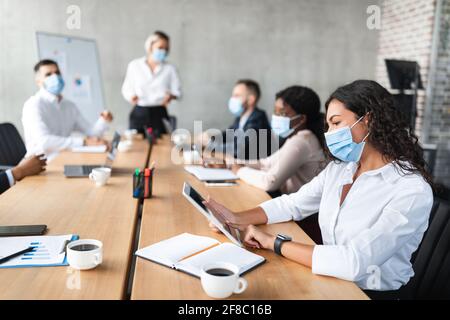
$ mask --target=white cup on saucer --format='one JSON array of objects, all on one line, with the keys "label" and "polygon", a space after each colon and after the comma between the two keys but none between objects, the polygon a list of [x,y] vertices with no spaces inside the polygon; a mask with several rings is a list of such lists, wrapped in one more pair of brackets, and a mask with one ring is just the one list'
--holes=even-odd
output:
[{"label": "white cup on saucer", "polygon": [[234,293],[239,294],[243,292],[247,289],[248,284],[246,280],[239,276],[239,268],[233,264],[225,262],[217,262],[203,266],[201,273],[201,284],[207,295],[213,298],[223,299],[229,297]]},{"label": "white cup on saucer", "polygon": [[80,270],[87,270],[92,269],[96,267],[102,263],[103,255],[103,245],[101,241],[90,239],[84,240],[77,240],[69,243],[66,248],[67,260],[70,266],[75,269]]},{"label": "white cup on saucer", "polygon": [[124,135],[127,140],[132,140],[134,136],[135,137],[138,133],[139,132],[135,129],[128,129],[124,131]]},{"label": "white cup on saucer", "polygon": [[126,152],[130,150],[131,150],[133,144],[132,140],[123,140],[125,141],[120,141],[118,145],[118,151],[121,152]]},{"label": "white cup on saucer", "polygon": [[200,153],[196,150],[187,150],[183,151],[183,156],[184,164],[202,164],[202,159]]},{"label": "white cup on saucer", "polygon": [[111,175],[111,169],[109,168],[104,167],[100,167],[98,168],[94,168],[89,175],[89,179],[95,182],[97,187],[104,186],[107,182]]},{"label": "white cup on saucer", "polygon": [[178,146],[182,146],[185,144],[190,143],[190,135],[189,135],[185,133],[173,133],[171,139],[177,147]]}]

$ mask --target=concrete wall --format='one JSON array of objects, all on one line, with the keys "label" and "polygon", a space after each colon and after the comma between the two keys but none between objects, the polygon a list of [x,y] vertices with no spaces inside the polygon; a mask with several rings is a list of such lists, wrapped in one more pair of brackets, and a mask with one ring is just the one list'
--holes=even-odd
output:
[{"label": "concrete wall", "polygon": [[[179,117],[179,126],[191,129],[193,120],[204,119],[205,126],[223,128],[233,121],[225,106],[234,82],[239,78],[253,78],[260,82],[263,92],[262,107],[271,113],[275,92],[289,85],[298,84],[310,86],[318,92],[323,100],[339,85],[360,78],[374,78],[378,32],[366,28],[367,6],[379,2],[375,0],[201,0],[107,0],[0,0],[0,122],[11,121],[22,130],[20,119],[23,102],[35,92],[32,68],[37,59],[35,40],[35,30],[97,39],[104,82],[106,105],[116,114],[116,126],[124,129],[127,125],[130,107],[122,98],[120,90],[127,64],[132,59],[143,55],[143,43],[147,35],[155,29],[162,29],[172,36],[172,49],[170,61],[178,67],[183,83],[184,99],[170,107],[170,112]],[[70,30],[66,28],[67,5],[79,5],[81,9],[81,30]]]}]

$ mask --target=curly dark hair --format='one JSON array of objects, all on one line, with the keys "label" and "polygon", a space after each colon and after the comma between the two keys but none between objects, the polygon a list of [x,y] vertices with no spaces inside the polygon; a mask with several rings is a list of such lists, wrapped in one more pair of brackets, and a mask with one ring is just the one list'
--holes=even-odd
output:
[{"label": "curly dark hair", "polygon": [[[386,89],[375,81],[367,80],[358,80],[338,88],[328,99],[325,105],[326,111],[331,101],[335,99],[344,104],[347,109],[355,113],[357,119],[369,113],[368,129],[370,133],[367,139],[373,147],[381,153],[385,161],[394,161],[406,174],[412,174],[419,173],[433,187],[432,176],[428,173],[423,155],[423,150],[419,144],[417,136],[412,132],[410,124],[407,123],[401,115],[393,97]],[[326,152],[331,159],[339,161],[338,159],[331,155],[327,147]]]},{"label": "curly dark hair", "polygon": [[281,91],[276,94],[276,99],[281,99],[286,104],[290,106],[297,114],[306,115],[306,128],[310,130],[317,138],[322,148],[325,148],[324,133],[324,114],[320,112],[320,107],[321,105],[319,96],[311,88],[296,85],[295,86],[291,86]]}]

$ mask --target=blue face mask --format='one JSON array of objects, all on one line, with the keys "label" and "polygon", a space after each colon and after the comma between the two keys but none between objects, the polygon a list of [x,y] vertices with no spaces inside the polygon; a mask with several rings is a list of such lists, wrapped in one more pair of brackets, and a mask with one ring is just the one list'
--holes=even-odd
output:
[{"label": "blue face mask", "polygon": [[160,63],[164,62],[167,57],[167,50],[163,49],[154,49],[152,52],[152,56],[153,60]]},{"label": "blue face mask", "polygon": [[271,128],[273,133],[282,138],[286,138],[290,136],[295,130],[297,126],[293,128],[290,128],[290,122],[300,117],[302,115],[297,115],[292,118],[287,117],[283,116],[272,115],[271,124]]},{"label": "blue face mask", "polygon": [[244,111],[244,107],[242,102],[240,98],[232,97],[231,97],[228,103],[228,107],[230,112],[235,116],[237,117],[241,116]]},{"label": "blue face mask", "polygon": [[60,95],[64,89],[65,83],[61,75],[55,74],[53,74],[45,78],[44,83],[44,88],[49,92],[55,95]]},{"label": "blue face mask", "polygon": [[365,145],[365,140],[369,134],[369,132],[363,140],[363,141],[359,143],[355,143],[353,140],[351,130],[364,116],[363,116],[350,127],[348,126],[329,132],[325,133],[325,137],[326,143],[332,155],[344,162],[358,162],[360,158]]}]

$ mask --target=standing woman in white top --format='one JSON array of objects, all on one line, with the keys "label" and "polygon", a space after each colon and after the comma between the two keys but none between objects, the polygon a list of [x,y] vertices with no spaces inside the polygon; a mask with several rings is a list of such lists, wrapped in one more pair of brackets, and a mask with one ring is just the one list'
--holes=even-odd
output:
[{"label": "standing woman in white top", "polygon": [[[414,274],[410,260],[412,254],[416,251],[427,228],[429,216],[433,201],[430,176],[426,171],[422,152],[417,138],[403,120],[390,93],[376,82],[367,80],[360,80],[339,88],[333,93],[326,103],[328,131],[325,135],[327,147],[334,160],[316,177],[297,192],[262,203],[259,207],[242,212],[233,212],[212,200],[204,203],[212,210],[222,215],[229,224],[244,231],[243,240],[248,246],[272,250],[278,254],[311,268],[313,273],[354,281],[361,288],[379,291],[396,290],[407,283]],[[324,245],[313,245],[302,243],[285,235],[270,235],[254,225],[303,219],[319,211],[319,223]]]},{"label": "standing woman in white top", "polygon": [[275,195],[279,193],[286,194],[296,192],[302,186],[314,178],[323,168],[325,164],[325,157],[323,151],[324,143],[324,116],[320,111],[320,99],[316,93],[309,88],[301,86],[291,86],[277,93],[275,103],[274,113],[271,123],[272,131],[282,139],[287,139],[281,148],[269,157],[259,160],[255,163],[251,163],[246,166],[235,164],[231,168],[241,180]]},{"label": "standing woman in white top", "polygon": [[173,99],[177,99],[181,97],[181,87],[179,77],[175,67],[170,64],[165,62],[170,50],[170,40],[168,35],[160,31],[155,31],[145,42],[146,56],[134,60],[129,63],[125,79],[122,88],[123,97],[134,107],[130,115],[129,122],[130,129],[137,129],[140,133],[144,133],[144,127],[152,127],[154,131],[158,134],[166,132],[162,119],[168,119],[167,107]]}]

